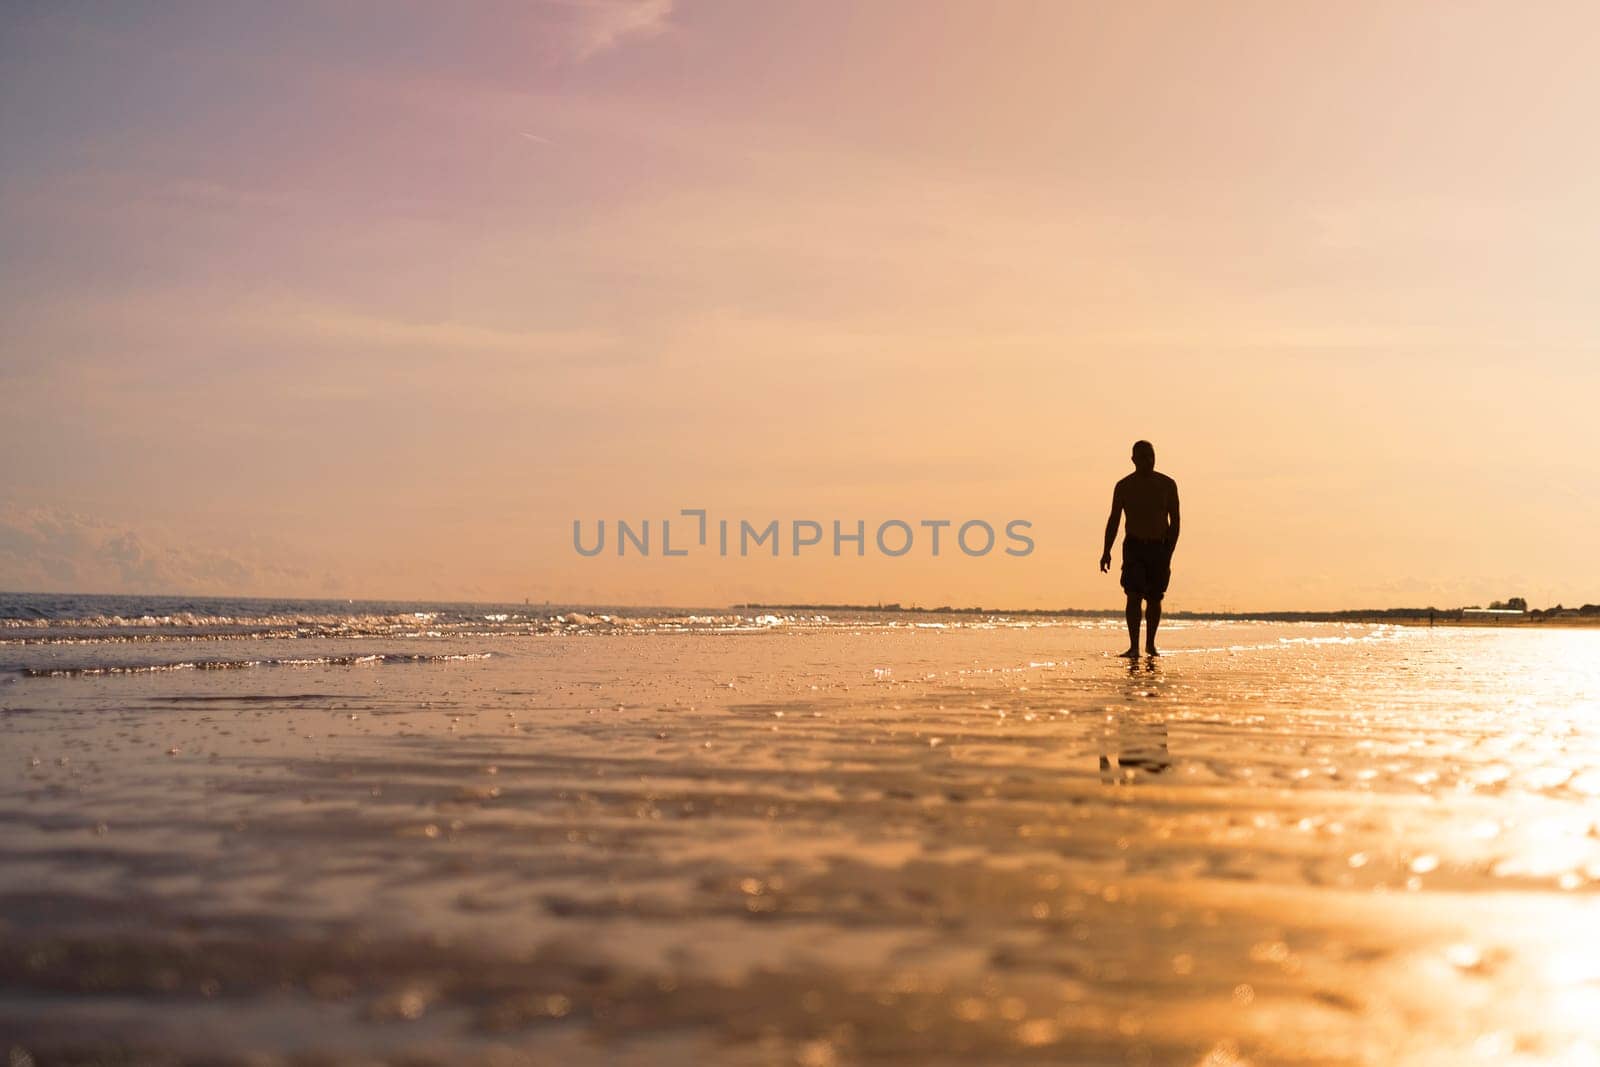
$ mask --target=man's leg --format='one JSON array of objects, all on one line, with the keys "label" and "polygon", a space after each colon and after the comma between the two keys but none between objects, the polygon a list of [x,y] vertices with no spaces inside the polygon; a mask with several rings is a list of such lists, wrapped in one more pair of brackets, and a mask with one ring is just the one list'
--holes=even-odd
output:
[{"label": "man's leg", "polygon": [[1123,658],[1138,658],[1138,637],[1140,625],[1140,597],[1135,594],[1128,594],[1126,605],[1126,619],[1130,637],[1130,645],[1128,650],[1122,654]]},{"label": "man's leg", "polygon": [[1146,603],[1146,654],[1150,656],[1157,656],[1156,641],[1156,634],[1161,615],[1161,599],[1150,599]]}]

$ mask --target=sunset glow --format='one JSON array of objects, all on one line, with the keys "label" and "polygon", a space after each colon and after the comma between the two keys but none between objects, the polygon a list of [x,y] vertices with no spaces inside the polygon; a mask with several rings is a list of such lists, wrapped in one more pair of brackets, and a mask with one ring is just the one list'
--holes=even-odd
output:
[{"label": "sunset glow", "polygon": [[[1246,609],[1596,601],[1593,399],[1600,393],[1594,46],[1600,17],[1590,5],[1215,4],[559,2],[442,8],[430,4],[23,6],[8,11],[0,51],[0,471],[0,588],[700,605],[753,600],[1116,607],[1119,593],[1094,567],[1110,489],[1140,436],[1183,487],[1188,517],[1173,607]],[[573,521],[660,519],[690,507],[755,520],[1030,519],[1038,548],[1028,557],[581,558],[570,546]]]}]

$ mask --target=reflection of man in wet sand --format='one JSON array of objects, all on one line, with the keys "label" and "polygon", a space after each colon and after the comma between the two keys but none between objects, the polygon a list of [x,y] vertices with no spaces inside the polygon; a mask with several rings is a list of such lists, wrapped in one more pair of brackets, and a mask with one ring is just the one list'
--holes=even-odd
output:
[{"label": "reflection of man in wet sand", "polygon": [[1161,602],[1169,583],[1171,558],[1179,536],[1179,500],[1175,480],[1154,470],[1155,455],[1152,443],[1142,440],[1135,443],[1131,454],[1136,470],[1116,483],[1100,564],[1101,572],[1110,571],[1111,553],[1122,515],[1126,512],[1127,526],[1123,544],[1121,584],[1127,596],[1126,614],[1131,646],[1121,656],[1136,660],[1139,655],[1138,640],[1142,599],[1145,605],[1147,656],[1158,656],[1155,639],[1161,611]]},{"label": "reflection of man in wet sand", "polygon": [[1153,712],[1144,699],[1158,694],[1145,688],[1151,684],[1160,685],[1160,675],[1153,660],[1145,659],[1142,669],[1136,660],[1129,660],[1129,683],[1123,707],[1112,710],[1102,722],[1099,762],[1100,777],[1103,784],[1131,785],[1142,776],[1163,774],[1172,767],[1166,718],[1157,711]]}]

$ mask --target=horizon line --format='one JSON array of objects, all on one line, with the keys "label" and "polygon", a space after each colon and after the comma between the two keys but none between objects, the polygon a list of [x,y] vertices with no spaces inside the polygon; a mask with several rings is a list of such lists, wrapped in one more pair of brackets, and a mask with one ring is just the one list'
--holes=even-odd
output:
[{"label": "horizon line", "polygon": [[[520,599],[485,600],[424,597],[246,594],[167,592],[81,592],[0,590],[0,596],[45,597],[181,599],[228,601],[298,601],[335,604],[384,604],[508,606],[669,611],[725,610],[848,611],[917,614],[970,614],[1058,616],[1122,616],[1122,607],[1083,607],[1063,606],[1038,608],[940,605],[934,607],[885,601],[876,603],[744,601],[725,604],[674,604]],[[1235,609],[1229,608],[1170,608],[1165,617],[1213,618],[1338,617],[1380,616],[1411,617],[1493,611],[1477,605],[1436,606],[1401,605],[1384,607]],[[1571,607],[1560,603],[1506,614],[1528,616],[1555,611],[1579,612],[1586,608],[1600,612],[1600,605],[1588,604]]]}]

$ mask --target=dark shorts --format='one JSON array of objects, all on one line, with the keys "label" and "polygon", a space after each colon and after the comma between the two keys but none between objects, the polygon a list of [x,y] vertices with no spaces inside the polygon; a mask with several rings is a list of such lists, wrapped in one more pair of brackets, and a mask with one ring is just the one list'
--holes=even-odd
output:
[{"label": "dark shorts", "polygon": [[1145,540],[1125,537],[1123,542],[1121,585],[1126,594],[1148,600],[1159,600],[1164,596],[1170,580],[1172,547],[1166,540]]}]

